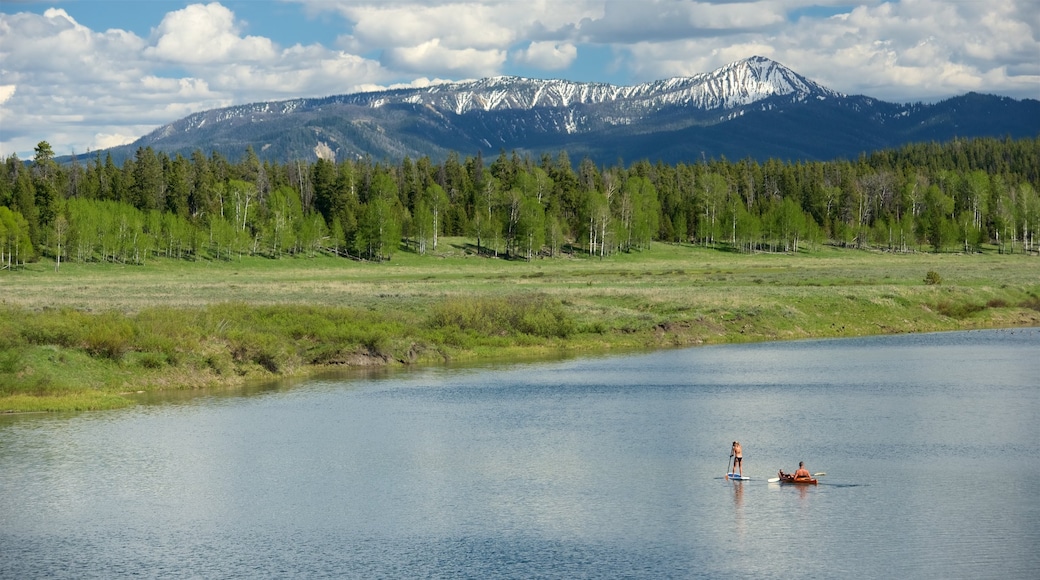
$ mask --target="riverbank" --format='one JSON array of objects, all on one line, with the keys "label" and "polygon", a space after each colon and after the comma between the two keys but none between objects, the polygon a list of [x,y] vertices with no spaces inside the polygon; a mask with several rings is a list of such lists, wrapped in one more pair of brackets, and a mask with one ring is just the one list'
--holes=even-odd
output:
[{"label": "riverbank", "polygon": [[602,260],[580,257],[522,262],[470,256],[461,240],[447,240],[434,258],[400,254],[390,263],[375,264],[323,258],[191,263],[165,260],[138,266],[103,264],[34,265],[0,275],[0,412],[106,409],[135,404],[128,393],[240,386],[252,381],[304,376],[329,369],[373,365],[409,365],[608,352],[726,343],[1040,325],[1040,261],[1033,255],[892,254],[828,248],[791,255],[739,254],[694,247],[657,244],[651,250]]}]

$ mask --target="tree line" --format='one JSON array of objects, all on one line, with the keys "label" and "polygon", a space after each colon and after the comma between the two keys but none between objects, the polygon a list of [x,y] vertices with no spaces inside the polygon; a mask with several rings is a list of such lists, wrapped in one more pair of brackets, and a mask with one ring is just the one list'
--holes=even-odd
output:
[{"label": "tree line", "polygon": [[797,162],[716,159],[670,165],[644,161],[601,167],[586,159],[573,164],[565,151],[537,158],[503,151],[489,163],[481,153],[464,158],[453,152],[442,163],[426,158],[389,163],[369,159],[263,162],[250,147],[238,162],[197,150],[188,158],[143,147],[120,165],[100,153],[59,165],[48,142],[39,142],[29,163],[10,155],[0,166],[0,263],[5,269],[36,260],[142,264],[153,258],[232,260],[245,255],[279,257],[331,254],[362,260],[388,260],[398,250],[425,254],[437,250],[441,236],[469,237],[473,250],[483,255],[527,260],[577,252],[600,257],[647,248],[654,241],[694,244],[741,252],[792,252],[822,244],[893,251],[975,252],[990,244],[1000,252],[1036,252],[1040,212],[1040,139],[981,139],[919,144],[862,155],[856,160]]}]

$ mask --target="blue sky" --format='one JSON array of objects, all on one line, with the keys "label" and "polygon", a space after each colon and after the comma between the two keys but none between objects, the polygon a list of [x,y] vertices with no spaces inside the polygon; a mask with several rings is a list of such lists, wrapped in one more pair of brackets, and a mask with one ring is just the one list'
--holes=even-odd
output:
[{"label": "blue sky", "polygon": [[306,97],[506,75],[630,84],[706,72],[754,54],[769,57],[832,89],[897,102],[932,101],[973,91],[1040,99],[1040,11],[1035,0],[901,0],[858,3],[822,0],[269,0],[198,2],[155,0],[0,0],[0,159],[15,154],[26,160],[39,140],[47,140],[58,154],[81,153],[124,143],[193,112],[240,103]]}]

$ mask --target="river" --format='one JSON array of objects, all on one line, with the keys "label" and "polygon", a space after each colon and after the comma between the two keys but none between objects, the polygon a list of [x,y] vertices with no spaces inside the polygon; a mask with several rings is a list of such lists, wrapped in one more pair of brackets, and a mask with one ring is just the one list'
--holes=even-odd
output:
[{"label": "river", "polygon": [[[535,578],[701,578],[772,577],[1033,578],[1040,563],[1040,328],[701,347],[640,354],[464,368],[429,368],[355,376],[329,376],[299,384],[147,404],[112,412],[0,417],[0,578]],[[818,486],[786,486],[766,481],[780,469],[793,472],[800,460],[820,475]],[[732,441],[743,444],[745,482],[724,479]]]}]

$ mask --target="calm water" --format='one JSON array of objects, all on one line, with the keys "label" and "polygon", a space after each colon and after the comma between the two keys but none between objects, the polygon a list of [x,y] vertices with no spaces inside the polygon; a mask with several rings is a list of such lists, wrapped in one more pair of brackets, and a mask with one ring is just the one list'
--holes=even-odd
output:
[{"label": "calm water", "polygon": [[[420,370],[361,380],[322,380],[248,396],[203,398],[104,413],[0,418],[0,578],[197,577],[201,578],[780,577],[1036,578],[1040,560],[1040,328],[697,348],[642,355],[463,370]],[[791,472],[801,459],[812,472],[826,472],[817,488],[795,488],[766,482],[780,467]],[[722,479],[734,438],[745,446],[745,473],[758,479],[737,483]]]}]

